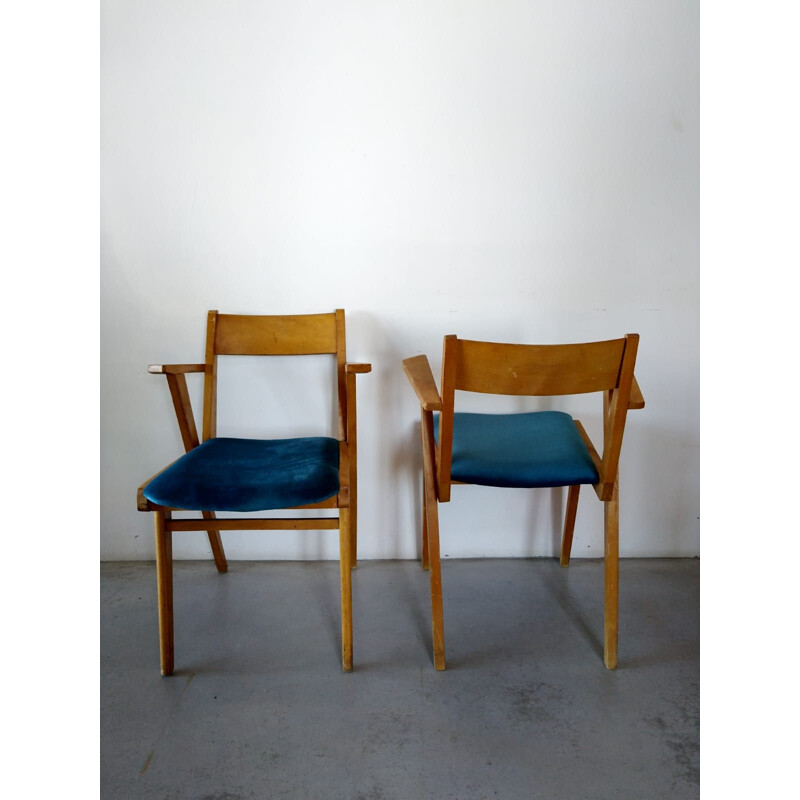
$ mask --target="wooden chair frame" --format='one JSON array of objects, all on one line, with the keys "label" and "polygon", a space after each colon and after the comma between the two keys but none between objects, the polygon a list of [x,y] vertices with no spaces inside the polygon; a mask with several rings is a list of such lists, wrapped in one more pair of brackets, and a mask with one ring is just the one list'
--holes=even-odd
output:
[{"label": "wooden chair frame", "polygon": [[[645,403],[634,373],[639,336],[629,333],[623,339],[570,345],[521,345],[463,340],[452,334],[444,337],[440,395],[426,355],[419,355],[403,361],[403,368],[420,402],[423,464],[422,567],[430,570],[434,665],[437,670],[445,670],[445,659],[438,503],[451,501],[451,485],[461,483],[451,479],[455,390],[505,395],[551,396],[601,391],[603,396],[603,448],[601,457],[579,420],[573,420],[600,476],[593,489],[604,505],[604,578],[605,588],[604,659],[607,669],[617,668],[618,632],[619,492],[618,468],[627,410],[644,408]],[[569,563],[580,485],[569,486],[560,561],[565,568]],[[440,412],[438,445],[434,435],[433,412]]]},{"label": "wooden chair frame", "polygon": [[351,571],[357,564],[357,466],[356,374],[371,372],[371,364],[346,362],[345,312],[338,308],[334,313],[292,316],[224,315],[215,310],[208,312],[205,362],[200,364],[165,364],[148,366],[149,373],[166,375],[184,447],[187,452],[198,446],[199,441],[185,376],[191,372],[205,375],[202,425],[203,441],[216,437],[217,368],[219,355],[298,355],[331,354],[336,356],[339,457],[339,493],[327,500],[294,509],[338,509],[339,517],[297,518],[218,518],[214,511],[202,511],[202,519],[172,519],[172,512],[178,510],[158,505],[145,498],[143,491],[155,475],[140,486],[137,493],[137,510],[154,512],[155,523],[161,674],[170,676],[174,669],[173,584],[172,531],[207,531],[217,571],[227,573],[228,566],[220,535],[221,530],[339,530],[342,649],[342,670],[352,671],[353,661],[352,601]]}]

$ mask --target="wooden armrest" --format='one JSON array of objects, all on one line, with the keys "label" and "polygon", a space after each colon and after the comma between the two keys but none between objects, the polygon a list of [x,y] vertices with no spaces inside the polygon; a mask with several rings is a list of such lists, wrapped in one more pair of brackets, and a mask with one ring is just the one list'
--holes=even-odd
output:
[{"label": "wooden armrest", "polygon": [[346,373],[362,374],[371,372],[372,368],[372,365],[368,363],[345,363],[345,369]]},{"label": "wooden armrest", "polygon": [[205,372],[205,364],[163,364],[161,365],[148,365],[148,372],[152,374],[171,374],[173,375],[189,373]]},{"label": "wooden armrest", "polygon": [[426,355],[420,355],[403,360],[403,368],[418,398],[423,409],[427,411],[440,411],[442,407],[442,402]]},{"label": "wooden armrest", "polygon": [[645,402],[636,378],[634,375],[632,382],[631,391],[628,405],[628,409],[640,409],[645,407]]}]

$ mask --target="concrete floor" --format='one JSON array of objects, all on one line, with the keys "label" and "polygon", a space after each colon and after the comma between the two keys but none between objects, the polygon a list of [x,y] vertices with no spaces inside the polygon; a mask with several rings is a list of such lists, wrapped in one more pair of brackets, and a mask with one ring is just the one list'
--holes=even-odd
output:
[{"label": "concrete floor", "polygon": [[355,671],[344,675],[339,666],[338,563],[232,562],[228,575],[218,575],[211,562],[177,562],[175,573],[176,673],[168,679],[159,675],[155,574],[153,563],[104,563],[101,570],[101,783],[103,800],[239,800],[254,798],[305,800],[476,800],[480,798],[570,800],[682,799],[699,797],[699,560],[624,560],[621,565],[620,668],[607,672],[602,663],[602,561],[576,560],[564,571],[554,559],[444,561],[443,575],[448,671],[438,673],[432,667],[427,574],[414,562],[362,562],[354,574]]}]

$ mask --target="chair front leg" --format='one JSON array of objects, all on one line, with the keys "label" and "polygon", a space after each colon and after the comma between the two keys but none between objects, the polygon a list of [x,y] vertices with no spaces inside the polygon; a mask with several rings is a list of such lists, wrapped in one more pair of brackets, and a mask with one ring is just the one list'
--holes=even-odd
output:
[{"label": "chair front leg", "polygon": [[436,499],[429,496],[427,504],[428,542],[428,554],[430,577],[432,620],[432,633],[434,657],[434,666],[437,671],[446,669],[443,622],[443,603],[438,518],[438,505]]},{"label": "chair front leg", "polygon": [[422,483],[422,556],[421,560],[423,570],[429,570],[429,549],[428,532],[427,513],[428,515],[426,488],[425,483],[425,475],[423,470]]},{"label": "chair front leg", "polygon": [[619,564],[619,486],[616,478],[610,498],[604,502],[604,571],[605,593],[604,648],[604,661],[607,669],[617,669],[618,635]]},{"label": "chair front leg", "polygon": [[160,656],[161,675],[165,676],[172,675],[174,668],[174,636],[173,613],[173,570],[172,547],[172,532],[166,529],[166,522],[171,516],[171,512],[163,510],[155,510],[155,531],[158,601]]},{"label": "chair front leg", "polygon": [[[436,670],[444,670],[446,666],[443,623],[443,605],[438,518],[438,503],[434,475],[433,439],[432,416],[427,412],[422,415],[421,431],[422,435],[425,523],[423,535],[427,540],[427,558],[430,574],[432,621],[432,634],[434,657],[434,666]],[[423,551],[423,564],[425,556]]]},{"label": "chair front leg", "polygon": [[571,549],[580,490],[580,484],[569,486],[561,550],[560,563],[561,567],[567,567],[570,561]]},{"label": "chair front leg", "polygon": [[352,535],[350,527],[352,523],[353,516],[350,507],[339,508],[340,569],[341,609],[342,650],[342,667],[345,672],[353,671],[353,636],[352,613],[352,579],[351,572],[353,565],[353,556],[351,550]]}]

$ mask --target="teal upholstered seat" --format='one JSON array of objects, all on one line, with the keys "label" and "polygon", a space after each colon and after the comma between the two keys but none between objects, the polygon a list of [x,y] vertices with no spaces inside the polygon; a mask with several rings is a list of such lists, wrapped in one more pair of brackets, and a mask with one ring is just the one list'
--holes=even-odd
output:
[{"label": "teal upholstered seat", "polygon": [[[499,414],[454,413],[451,478],[455,481],[492,486],[521,488],[548,487],[598,483],[599,477],[588,450],[569,414],[555,411],[525,413]],[[438,441],[438,415],[434,416],[434,430]]]},{"label": "teal upholstered seat", "polygon": [[191,450],[150,482],[144,490],[145,497],[152,502],[167,507],[195,510],[244,512],[286,508],[320,502],[333,496],[339,491],[339,441],[328,436],[269,440],[226,438],[212,438]]}]

